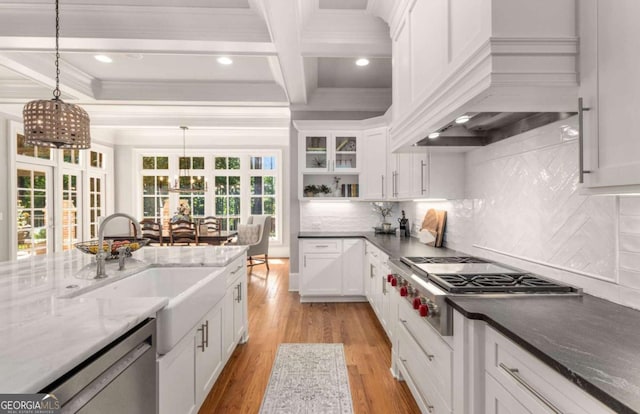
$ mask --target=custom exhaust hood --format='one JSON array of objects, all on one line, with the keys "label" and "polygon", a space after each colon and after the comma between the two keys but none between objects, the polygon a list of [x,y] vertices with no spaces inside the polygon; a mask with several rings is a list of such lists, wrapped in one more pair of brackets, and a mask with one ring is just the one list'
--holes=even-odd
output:
[{"label": "custom exhaust hood", "polygon": [[468,112],[435,130],[415,144],[415,146],[452,147],[460,146],[467,147],[488,145],[496,142],[554,122],[574,116],[576,112]]}]

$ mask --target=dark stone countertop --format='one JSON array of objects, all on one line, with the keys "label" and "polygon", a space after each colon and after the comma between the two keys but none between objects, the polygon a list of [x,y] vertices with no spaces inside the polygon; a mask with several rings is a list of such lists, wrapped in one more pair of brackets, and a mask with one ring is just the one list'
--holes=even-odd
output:
[{"label": "dark stone countertop", "polygon": [[[483,320],[588,393],[618,413],[640,413],[640,311],[585,294],[581,296],[528,296],[508,297],[452,296],[448,298],[449,303],[467,318]],[[370,232],[336,232],[332,233],[314,232],[300,232],[298,238],[364,238],[383,250],[394,260],[404,256],[443,256],[466,255],[466,253],[443,248],[435,248],[425,245],[414,238],[402,238],[391,235],[381,235]]]},{"label": "dark stone countertop", "polygon": [[408,238],[387,234],[376,234],[373,232],[300,232],[298,238],[304,239],[309,238],[364,238],[385,252],[392,258],[399,258],[403,256],[445,256],[466,255],[457,251],[442,247],[438,248],[428,246],[413,237]]},{"label": "dark stone countertop", "polygon": [[590,295],[565,297],[551,296],[494,298],[471,296],[451,296],[447,301],[467,318],[483,320],[594,397],[618,413],[640,413],[640,312]]}]

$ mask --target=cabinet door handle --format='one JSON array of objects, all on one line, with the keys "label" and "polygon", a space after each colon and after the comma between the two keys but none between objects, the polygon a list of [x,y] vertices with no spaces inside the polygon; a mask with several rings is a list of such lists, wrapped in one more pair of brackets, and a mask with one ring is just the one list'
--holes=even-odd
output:
[{"label": "cabinet door handle", "polygon": [[424,161],[425,160],[421,160],[421,193],[423,196],[426,190],[424,187],[424,172],[426,164]]},{"label": "cabinet door handle", "polygon": [[201,333],[201,345],[197,345],[197,347],[201,349],[203,353],[204,352],[205,352],[206,343],[205,336],[205,325],[201,323],[201,327],[196,330]]},{"label": "cabinet door handle", "polygon": [[237,286],[236,284],[237,294],[236,300],[239,304],[241,302],[242,298],[242,285],[240,282]]},{"label": "cabinet door handle", "polygon": [[384,184],[384,175],[381,175],[381,195],[383,199],[385,197]]},{"label": "cabinet door handle", "polygon": [[431,361],[436,357],[432,354],[430,354],[423,349],[418,340],[415,336],[411,331],[407,325],[407,321],[402,319],[400,319],[400,321],[403,325],[406,331],[415,342],[419,349],[422,351],[429,361]]},{"label": "cabinet door handle", "polygon": [[579,182],[580,184],[584,183],[584,175],[592,172],[584,169],[584,111],[588,111],[592,108],[584,107],[583,104],[583,99],[581,96],[578,100],[578,135],[579,157]]},{"label": "cabinet door handle", "polygon": [[307,265],[307,257],[305,254],[304,259],[304,263],[303,267],[305,267],[306,269]]},{"label": "cabinet door handle", "polygon": [[208,319],[205,323],[205,330],[206,334],[205,336],[206,338],[205,345],[208,349],[209,343],[209,329]]},{"label": "cabinet door handle", "polygon": [[548,408],[553,412],[557,414],[563,414],[563,412],[559,409],[545,397],[539,392],[526,382],[526,380],[519,375],[519,370],[516,368],[510,368],[503,363],[501,361],[498,366],[502,369],[527,390],[532,394],[541,402]]},{"label": "cabinet door handle", "polygon": [[383,295],[386,295],[387,291],[386,292],[386,287],[385,278],[384,277],[380,278],[382,279],[382,291]]},{"label": "cabinet door handle", "polygon": [[[431,413],[434,411],[434,407],[426,397],[419,393],[419,395],[423,400],[424,403],[427,408],[428,412]],[[404,367],[407,374],[413,383],[416,384],[416,382],[411,375],[407,365],[407,360],[405,359],[400,358],[401,363]]]}]

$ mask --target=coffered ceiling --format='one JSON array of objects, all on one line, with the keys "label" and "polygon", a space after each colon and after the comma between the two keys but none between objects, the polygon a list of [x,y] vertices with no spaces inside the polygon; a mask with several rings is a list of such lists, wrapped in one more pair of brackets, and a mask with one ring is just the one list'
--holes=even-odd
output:
[{"label": "coffered ceiling", "polygon": [[[289,109],[316,111],[386,111],[391,103],[391,43],[387,23],[396,5],[392,0],[60,0],[61,28],[61,89],[65,100],[80,103],[90,114],[94,126],[175,126],[175,122],[218,125],[233,113],[233,124],[238,124],[238,117],[265,119],[288,118]],[[54,49],[54,0],[0,0],[0,111],[19,119],[22,106],[28,99],[49,97],[55,82]],[[355,61],[363,56],[369,59],[369,66],[356,66]],[[113,62],[104,64],[94,58],[98,54],[108,56]],[[220,64],[218,57],[231,58],[232,64]],[[167,117],[167,108],[172,108],[173,116]]]}]

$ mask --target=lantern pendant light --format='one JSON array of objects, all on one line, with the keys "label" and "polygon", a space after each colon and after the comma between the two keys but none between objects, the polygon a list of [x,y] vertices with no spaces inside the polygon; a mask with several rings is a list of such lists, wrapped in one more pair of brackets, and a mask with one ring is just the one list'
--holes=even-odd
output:
[{"label": "lantern pendant light", "polygon": [[53,92],[53,100],[37,100],[29,102],[24,106],[23,111],[24,134],[26,143],[34,146],[64,149],[90,149],[90,121],[87,112],[79,106],[63,102],[60,98],[59,79],[60,74],[59,61],[60,56],[59,51],[59,0],[55,0],[56,24],[56,54],[55,58],[56,74],[56,86]]},{"label": "lantern pendant light", "polygon": [[[179,158],[179,175],[175,177],[173,186],[169,188],[169,192],[182,193],[187,193],[204,192],[208,191],[208,184],[206,179],[202,176],[198,177],[199,184],[196,180],[195,177],[191,175],[191,166],[192,160],[186,157],[186,134],[187,126],[180,126],[183,132],[183,156]],[[182,168],[183,161],[186,164],[186,168]],[[186,181],[189,185],[183,185]]]}]

